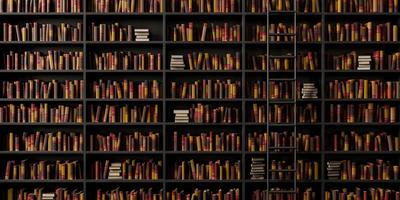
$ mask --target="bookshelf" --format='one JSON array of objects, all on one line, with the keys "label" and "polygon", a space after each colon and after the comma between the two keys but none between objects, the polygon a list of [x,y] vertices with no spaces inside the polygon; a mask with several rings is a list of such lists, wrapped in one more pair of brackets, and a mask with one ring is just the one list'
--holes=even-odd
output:
[{"label": "bookshelf", "polygon": [[[121,191],[143,188],[147,192],[149,188],[166,199],[168,192],[185,190],[185,194],[193,193],[193,189],[219,188],[226,195],[238,196],[242,199],[252,199],[255,190],[266,190],[277,200],[279,195],[287,199],[299,189],[297,199],[307,200],[303,192],[310,194],[309,187],[315,194],[315,199],[325,199],[325,191],[347,187],[351,189],[359,187],[366,191],[371,187],[382,187],[392,189],[399,181],[393,178],[386,180],[332,180],[328,178],[326,164],[330,160],[356,160],[358,165],[364,161],[375,162],[377,155],[394,164],[400,155],[398,150],[353,150],[333,149],[333,135],[351,131],[363,136],[368,132],[380,133],[385,132],[393,138],[400,137],[398,107],[393,121],[365,120],[350,122],[330,121],[330,105],[344,104],[387,105],[396,107],[400,98],[330,98],[328,82],[364,79],[371,80],[399,81],[399,70],[390,68],[385,61],[381,69],[360,70],[354,69],[336,70],[331,56],[338,56],[355,51],[361,55],[368,55],[375,51],[383,50],[386,56],[399,52],[398,41],[337,41],[328,39],[328,24],[362,22],[390,23],[399,25],[400,12],[329,12],[328,1],[318,0],[319,12],[304,12],[303,1],[290,0],[292,8],[283,11],[253,12],[248,7],[250,0],[238,0],[239,5],[231,12],[172,12],[170,0],[157,1],[165,8],[162,12],[94,12],[91,1],[80,1],[80,12],[0,12],[0,21],[12,24],[23,24],[34,21],[41,24],[82,23],[81,41],[1,41],[2,66],[0,70],[1,81],[25,81],[35,79],[45,82],[71,80],[83,80],[82,96],[78,98],[0,98],[0,106],[11,104],[38,105],[47,103],[49,107],[63,105],[72,107],[82,105],[82,121],[76,122],[68,121],[54,122],[43,120],[27,123],[6,120],[0,123],[2,128],[0,152],[1,158],[0,173],[1,199],[7,199],[7,188],[32,190],[38,186],[50,191],[60,187],[80,191],[77,195],[83,194],[85,199],[95,199],[99,188],[103,193],[117,188]],[[71,180],[53,179],[36,180],[26,179],[17,179],[4,180],[8,160],[14,160],[18,163],[25,159],[34,162],[41,160],[52,162],[58,160],[80,161],[82,177]],[[23,133],[33,134],[38,131],[42,133],[73,132],[82,135],[81,148],[77,150],[53,151],[10,151],[6,149],[9,132],[22,137]],[[44,57],[51,50],[66,52],[82,52],[80,64],[76,69],[38,70],[6,69],[6,54],[27,51],[40,51]],[[128,159],[144,162],[149,161],[160,162],[157,180],[137,178],[127,179],[95,179],[93,174],[95,170],[94,164],[97,160],[124,161]],[[226,160],[239,169],[240,178],[226,179],[213,178],[200,180],[178,178],[174,171],[176,161],[185,161],[187,165],[191,159],[206,164],[220,160],[223,165]],[[202,23],[238,25],[235,39],[202,41],[196,34],[193,41],[174,41],[170,30],[178,24],[186,24],[193,22],[200,33]],[[192,98],[173,98],[171,94],[172,81],[181,87],[185,81],[190,84],[197,80],[201,86],[203,80],[236,82],[236,95],[230,98],[210,97],[203,98],[200,93]],[[127,151],[124,145],[117,151],[103,151],[97,148],[97,138],[91,139],[91,135],[109,136],[112,132],[118,137],[119,131],[123,137],[137,132],[147,136],[149,132],[158,133],[158,147],[152,150]],[[149,28],[151,41],[92,41],[92,22],[97,25],[116,23],[123,27],[131,24],[135,28]],[[188,133],[195,138],[201,133],[213,139],[221,134],[236,133],[238,148],[218,150],[208,147],[201,150],[195,145],[187,150],[174,150],[174,132],[178,133],[179,148],[181,136]],[[186,109],[200,104],[218,112],[219,106],[232,110],[231,121],[225,120],[225,116],[209,122],[196,120],[185,123],[174,123],[174,109]],[[149,115],[150,121],[138,119],[134,121],[121,119],[111,120],[93,120],[97,107],[106,104],[116,105],[116,113],[120,112],[119,108],[127,105],[129,112],[135,106],[142,110],[147,104],[153,113]],[[96,97],[93,81],[114,81],[133,80],[134,97],[108,98]],[[101,53],[115,53],[122,57],[128,52],[147,58],[153,55],[154,64],[143,64],[143,69],[134,69],[131,62],[125,69],[122,60],[113,68],[96,68],[96,61],[107,61],[106,56],[101,59]],[[218,70],[195,68],[190,70],[186,55],[194,53],[204,53],[227,62],[223,57],[232,57],[231,68]],[[287,141],[283,146],[271,140],[265,150],[249,149],[249,135],[254,134],[275,133]],[[317,178],[296,179],[299,161],[318,163]],[[252,158],[265,158],[265,179],[250,179]],[[158,83],[158,96],[149,91],[150,96],[140,97],[136,92],[140,90],[138,85],[146,81]],[[171,65],[171,55],[184,55],[186,70],[172,70]],[[301,89],[305,84],[314,84],[318,98],[302,98]],[[300,133],[304,138],[313,138],[313,149],[295,139]],[[264,80],[266,87],[264,92],[256,95],[252,89],[255,84],[262,86]],[[304,33],[312,39],[302,39],[298,30],[304,25],[311,30]],[[257,25],[266,27],[264,36],[254,36]],[[264,117],[255,118],[253,111],[255,104],[258,111],[267,113]],[[286,161],[282,169],[273,169],[272,162]],[[285,113],[272,121],[268,121],[268,113],[277,113]],[[269,33],[269,27],[282,28],[280,33]],[[292,179],[273,178],[281,173]],[[307,88],[307,96],[314,88]],[[154,119],[155,111],[156,104],[158,116]],[[285,61],[290,68],[284,70]],[[96,143],[92,151],[91,140]],[[275,83],[277,89],[269,87]],[[264,67],[262,58],[267,60]],[[306,69],[297,65],[307,65]],[[306,62],[303,58],[312,58]]]}]

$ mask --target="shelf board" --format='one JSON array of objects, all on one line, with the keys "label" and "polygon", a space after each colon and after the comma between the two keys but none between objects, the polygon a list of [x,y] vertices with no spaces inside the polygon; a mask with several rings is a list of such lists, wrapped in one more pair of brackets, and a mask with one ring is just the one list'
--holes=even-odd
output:
[{"label": "shelf board", "polygon": [[140,99],[136,98],[132,99],[100,99],[90,98],[86,98],[86,101],[89,102],[162,102],[162,96],[161,98],[155,99],[150,98],[146,99]]},{"label": "shelf board", "polygon": [[78,16],[83,17],[84,13],[82,12],[72,13],[64,12],[50,12],[44,13],[36,12],[18,12],[20,13],[14,12],[13,13],[7,12],[2,12],[1,14],[0,12],[0,17],[3,16],[27,16],[32,17],[39,16],[37,17],[43,16],[47,16],[45,17],[51,16],[55,16],[59,17],[63,16],[67,17],[74,16]]},{"label": "shelf board", "polygon": [[99,12],[86,12],[85,15],[90,16],[134,16],[138,17],[143,16],[163,16],[163,14],[162,12],[152,13],[146,12],[140,13],[134,12],[136,13],[132,13],[124,12],[126,13],[120,12],[109,12],[105,13]]},{"label": "shelf board", "polygon": [[1,124],[0,122],[0,126],[82,126],[85,124],[81,123],[49,123],[43,123],[39,122],[33,123],[16,123],[6,122],[2,122]]},{"label": "shelf board", "polygon": [[171,98],[167,98],[166,101],[167,102],[241,102],[242,100],[241,98],[233,99],[215,99],[217,98],[209,99],[203,99],[199,98],[195,99],[180,99],[176,98],[176,99]]},{"label": "shelf board", "polygon": [[356,73],[399,73],[400,71],[400,70],[325,70],[325,73],[347,73],[351,74]]},{"label": "shelf board", "polygon": [[14,183],[12,184],[21,183],[42,183],[40,184],[47,183],[64,183],[75,184],[84,183],[84,180],[57,180],[53,179],[49,180],[27,180],[29,179],[21,180],[6,180],[2,179],[1,181],[0,179],[0,183]]},{"label": "shelf board", "polygon": [[190,16],[242,16],[243,13],[239,12],[224,12],[226,13],[220,12],[185,12],[187,13],[179,12],[165,12],[166,16],[183,16],[181,17]]},{"label": "shelf board", "polygon": [[2,99],[4,98],[0,99],[0,102],[71,102],[75,103],[82,102],[85,100],[83,99],[61,99],[63,98],[55,99],[23,99]]},{"label": "shelf board", "polygon": [[190,70],[186,69],[184,70],[165,70],[166,73],[242,73],[242,71],[240,70]]},{"label": "shelf board", "polygon": [[212,151],[206,152],[208,151],[166,151],[166,154],[175,155],[192,155],[196,154],[207,155],[240,155],[242,154],[241,151]]},{"label": "shelf board", "polygon": [[196,45],[240,45],[243,43],[239,41],[232,42],[228,41],[166,41],[165,44],[170,45],[191,45],[189,46]]},{"label": "shelf board", "polygon": [[89,155],[162,155],[163,152],[161,151],[148,151],[144,152],[138,151],[87,151],[86,154]]},{"label": "shelf board", "polygon": [[82,41],[10,41],[12,42],[4,41],[0,41],[0,45],[82,45],[85,43]]},{"label": "shelf board", "polygon": [[93,179],[87,179],[86,182],[89,183],[119,183],[123,184],[130,183],[142,183],[140,184],[147,183],[154,183],[152,184],[158,183],[162,183],[162,180],[133,180],[123,179],[119,180],[113,179],[101,179],[97,180]]},{"label": "shelf board", "polygon": [[194,122],[186,123],[178,123],[170,122],[166,122],[165,125],[170,126],[203,126],[207,127],[212,126],[210,127],[215,126],[240,126],[243,124],[241,123],[192,123]]},{"label": "shelf board", "polygon": [[163,43],[163,41],[86,41],[86,44],[89,45],[133,45],[131,44],[140,45],[162,45]]},{"label": "shelf board", "polygon": [[84,71],[82,70],[0,70],[0,73],[11,73],[9,74],[16,73],[39,73],[47,73],[64,74],[78,74],[82,73],[83,75]]},{"label": "shelf board", "polygon": [[88,73],[101,73],[99,74],[108,73],[112,74],[125,73],[136,73],[141,74],[143,73],[158,74],[162,75],[163,71],[164,70],[101,70],[89,69],[85,71]]},{"label": "shelf board", "polygon": [[82,155],[85,153],[82,151],[0,151],[0,155]]},{"label": "shelf board", "polygon": [[119,122],[115,123],[111,123],[105,122],[107,123],[99,122],[86,122],[86,125],[89,126],[160,126],[164,124],[162,122],[154,123],[142,123],[138,122],[132,123],[131,122],[127,123],[121,123]]}]

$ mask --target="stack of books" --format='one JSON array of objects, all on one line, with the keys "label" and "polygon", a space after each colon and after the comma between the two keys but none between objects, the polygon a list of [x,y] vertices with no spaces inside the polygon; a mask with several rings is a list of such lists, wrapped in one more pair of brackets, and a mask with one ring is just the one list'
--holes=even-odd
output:
[{"label": "stack of books", "polygon": [[171,70],[184,70],[185,68],[185,64],[184,62],[183,55],[171,55],[170,66]]},{"label": "stack of books", "polygon": [[135,39],[135,41],[149,41],[149,29],[134,29]]},{"label": "stack of books", "polygon": [[254,157],[250,160],[252,161],[251,165],[251,169],[250,173],[251,179],[256,179],[261,180],[265,178],[265,159],[263,158],[254,158]]},{"label": "stack of books", "polygon": [[316,87],[315,89],[315,83],[303,83],[303,86],[301,90],[302,98],[303,99],[314,99],[318,98],[318,91]]},{"label": "stack of books", "polygon": [[175,118],[175,123],[189,123],[189,118],[188,113],[189,115],[189,110],[185,109],[186,110],[174,110]]},{"label": "stack of books", "polygon": [[121,168],[122,164],[120,163],[111,163],[111,166],[109,168],[109,172],[108,179],[122,179],[121,170]]},{"label": "stack of books", "polygon": [[327,176],[329,180],[338,180],[340,179],[341,163],[343,162],[339,161],[328,161],[327,164]]},{"label": "stack of books", "polygon": [[55,193],[42,193],[42,197],[41,200],[54,200],[55,198]]},{"label": "stack of books", "polygon": [[371,55],[359,55],[358,58],[358,63],[357,70],[370,70],[371,68],[371,62],[372,60]]}]

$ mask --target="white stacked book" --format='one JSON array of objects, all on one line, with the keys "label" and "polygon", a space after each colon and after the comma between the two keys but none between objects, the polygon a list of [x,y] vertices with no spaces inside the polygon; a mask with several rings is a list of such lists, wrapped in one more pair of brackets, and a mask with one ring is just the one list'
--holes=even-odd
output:
[{"label": "white stacked book", "polygon": [[252,161],[251,166],[251,172],[250,170],[251,179],[256,179],[261,180],[265,178],[265,159],[263,158],[252,158],[251,161]]},{"label": "white stacked book", "polygon": [[339,161],[328,161],[327,164],[327,176],[329,180],[336,180],[340,179],[341,163],[343,162]]},{"label": "white stacked book", "polygon": [[135,41],[149,41],[149,29],[134,29],[135,39]]},{"label": "white stacked book", "polygon": [[174,110],[175,119],[175,123],[189,123],[189,110],[185,109],[187,110]]},{"label": "white stacked book", "polygon": [[372,60],[371,55],[359,55],[358,58],[358,63],[357,70],[370,70],[371,68],[371,62]]},{"label": "white stacked book", "polygon": [[54,200],[55,198],[55,193],[42,193],[42,198],[40,199],[45,200]]},{"label": "white stacked book", "polygon": [[318,91],[316,87],[315,88],[315,83],[303,83],[303,86],[301,90],[302,98],[303,99],[314,99],[318,98]]},{"label": "white stacked book", "polygon": [[109,172],[108,179],[122,179],[121,170],[122,172],[121,168],[122,164],[120,163],[111,163],[111,166],[109,168]]},{"label": "white stacked book", "polygon": [[170,69],[173,70],[183,70],[185,69],[185,65],[183,57],[183,55],[171,55],[170,65]]}]

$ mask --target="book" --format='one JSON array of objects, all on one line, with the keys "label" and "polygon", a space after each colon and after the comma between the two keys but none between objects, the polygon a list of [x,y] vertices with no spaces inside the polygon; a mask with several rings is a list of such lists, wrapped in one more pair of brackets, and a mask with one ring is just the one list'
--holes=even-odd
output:
[{"label": "book", "polygon": [[4,81],[0,82],[0,98],[11,99],[82,99],[85,84],[83,80],[66,80],[62,81],[54,80],[47,81],[36,79],[26,80]]},{"label": "book", "polygon": [[81,0],[67,0],[47,1],[43,1],[39,0],[29,1],[17,0],[19,1],[11,0],[0,0],[0,13],[78,13],[82,12],[83,5]]},{"label": "book", "polygon": [[[319,22],[314,24],[306,23],[301,23],[297,25],[297,41],[306,42],[320,42],[322,39],[321,33],[322,31],[322,27],[321,22]],[[311,0],[313,1],[317,1],[318,0]]]},{"label": "book", "polygon": [[114,104],[98,105],[90,104],[88,106],[90,110],[89,112],[90,116],[89,120],[93,123],[151,123],[155,123],[159,122],[160,116],[161,115],[158,104],[138,105],[130,106],[132,105],[119,105],[121,104],[113,105]]},{"label": "book", "polygon": [[196,161],[192,159],[190,160],[175,161],[174,168],[173,178],[176,180],[241,180],[241,164],[240,160],[236,161],[232,160],[218,160],[200,161]]},{"label": "book", "polygon": [[173,151],[206,152],[218,152],[237,151],[241,151],[241,138],[239,133],[227,132],[216,132],[212,131],[206,132],[186,133],[175,131],[173,133]]},{"label": "book", "polygon": [[[177,24],[168,27],[168,39],[171,41],[176,42],[180,41],[184,42],[199,41],[227,42],[237,42],[241,41],[241,25],[237,24],[231,24],[227,22],[221,23],[197,22],[188,22],[187,24],[181,23],[183,24]],[[200,32],[202,34],[196,34]]]},{"label": "book", "polygon": [[274,55],[261,54],[257,55],[252,55],[248,57],[248,66],[251,66],[250,69],[255,70],[261,70],[278,71],[286,71],[293,70],[294,68],[294,58],[292,54],[288,53],[288,54],[276,56]]},{"label": "book", "polygon": [[251,158],[250,171],[250,179],[253,180],[261,180],[265,179],[265,168],[266,170],[265,159],[262,157],[253,157]]},{"label": "book", "polygon": [[23,103],[19,104],[12,104],[0,105],[0,122],[15,123],[83,123],[83,104],[72,105],[68,105],[58,104],[55,105],[47,103],[36,103],[26,104]]},{"label": "book", "polygon": [[267,81],[255,80],[251,80],[247,82],[246,87],[247,98],[258,99],[267,99],[267,93],[268,95],[267,88]]},{"label": "book", "polygon": [[296,60],[296,68],[297,70],[310,71],[314,71],[320,68],[319,66],[320,60],[319,62],[319,57],[318,52],[306,51],[308,52],[298,52]]},{"label": "book", "polygon": [[170,62],[170,70],[184,70],[186,66],[184,60],[183,55],[171,55]]},{"label": "book", "polygon": [[267,110],[267,105],[263,104],[255,103],[252,104],[252,109],[248,109],[249,114],[248,115],[248,122],[259,123],[266,123],[268,119],[269,124],[270,123],[292,123],[294,118],[293,117],[293,105],[291,104],[272,104],[268,106],[268,113]]},{"label": "book", "polygon": [[35,131],[29,132],[23,131],[21,132],[9,132],[7,136],[6,150],[9,151],[67,151],[65,152],[72,151],[76,152],[79,151],[83,151],[83,147],[84,143],[83,138],[83,134],[78,132],[67,132],[61,131],[51,132]]},{"label": "book", "polygon": [[93,0],[88,3],[88,8],[90,8],[90,11],[98,13],[160,13],[164,12],[165,7],[164,2],[163,0]]},{"label": "book", "polygon": [[241,3],[240,0],[168,0],[169,10],[170,12],[185,13],[197,13],[195,12],[202,13],[231,13],[240,12],[240,7]]},{"label": "book", "polygon": [[320,170],[318,161],[312,160],[297,160],[296,173],[296,180],[319,180],[320,178],[319,172]]},{"label": "book", "polygon": [[4,180],[59,180],[75,180],[82,179],[83,177],[82,169],[81,165],[81,161],[77,161],[47,160],[40,160],[36,161],[27,159],[25,160],[10,160],[6,161],[6,166],[4,172]]},{"label": "book", "polygon": [[270,175],[269,179],[272,180],[294,180],[296,171],[293,163],[292,165],[290,161],[282,160],[270,159],[269,169],[270,173]]},{"label": "book", "polygon": [[106,133],[90,134],[89,139],[89,145],[90,151],[102,151],[106,152],[111,151],[116,151],[139,152],[153,152],[161,150],[161,142],[160,133],[155,131],[149,131],[145,132],[139,131],[135,131],[131,132],[120,132],[116,133],[112,132]]},{"label": "book", "polygon": [[140,42],[146,41],[150,41],[149,35],[150,37],[150,33],[149,29],[134,29],[135,39],[135,41],[142,41]]},{"label": "book", "polygon": [[240,190],[239,188],[223,189],[222,188],[204,189],[194,188],[193,190],[191,189],[190,188],[189,193],[187,189],[176,188],[174,189],[166,192],[166,199],[169,200],[190,199],[211,199],[232,200],[239,200],[241,195]]},{"label": "book", "polygon": [[87,95],[92,98],[99,99],[161,99],[161,94],[162,84],[157,80],[150,80],[136,81],[124,79],[122,80],[99,79],[92,82],[92,86],[91,95]]},{"label": "book", "polygon": [[269,83],[269,95],[270,93],[269,99],[274,100],[286,100],[293,99],[293,81],[279,80],[270,80]]},{"label": "book", "polygon": [[83,70],[83,51],[73,51],[49,50],[47,52],[35,51],[14,51],[12,50],[7,53],[3,53],[4,59],[3,66],[0,68],[6,70]]},{"label": "book", "polygon": [[[138,180],[157,180],[161,179],[162,167],[162,160],[142,160],[128,159],[121,161],[117,162],[116,160],[112,161],[108,160],[97,160],[93,161],[92,165],[91,172],[92,179],[98,180],[109,179]],[[120,176],[109,176],[109,172],[114,172],[114,169],[117,170]]]},{"label": "book", "polygon": [[171,81],[171,98],[176,99],[174,98],[183,99],[234,99],[239,98],[241,84],[241,80],[235,80],[229,79],[225,80],[215,79],[217,80],[205,79],[201,80],[181,81]]},{"label": "book", "polygon": [[162,62],[161,53],[157,52],[158,53],[150,52],[144,53],[129,51],[110,51],[106,52],[101,52],[97,53],[89,52],[89,65],[92,69],[101,70],[131,70],[142,71],[146,70],[153,71],[158,71],[162,69]]},{"label": "book", "polygon": [[280,22],[282,23],[270,23],[268,28],[269,42],[275,43],[273,42],[292,42],[294,41],[295,33],[296,35],[295,30],[293,24],[291,24],[284,22]]},{"label": "book", "polygon": [[315,83],[309,82],[308,83],[304,82],[302,83],[298,83],[298,88],[297,92],[299,92],[300,84],[301,86],[300,92],[301,90],[301,96],[299,93],[298,96],[299,98],[304,99],[317,99],[318,97],[318,88],[315,87]]},{"label": "book", "polygon": [[188,109],[182,110],[173,109],[175,110],[173,112],[175,116],[175,123],[189,123],[189,111]]},{"label": "book", "polygon": [[5,22],[3,24],[3,40],[1,40],[5,42],[18,41],[24,41],[22,42],[31,41],[56,41],[60,42],[71,41],[75,42],[78,41],[83,41],[83,24],[79,22],[75,24],[59,23],[61,24],[43,24],[36,22],[25,22],[23,25],[20,21],[20,24],[13,24]]}]

